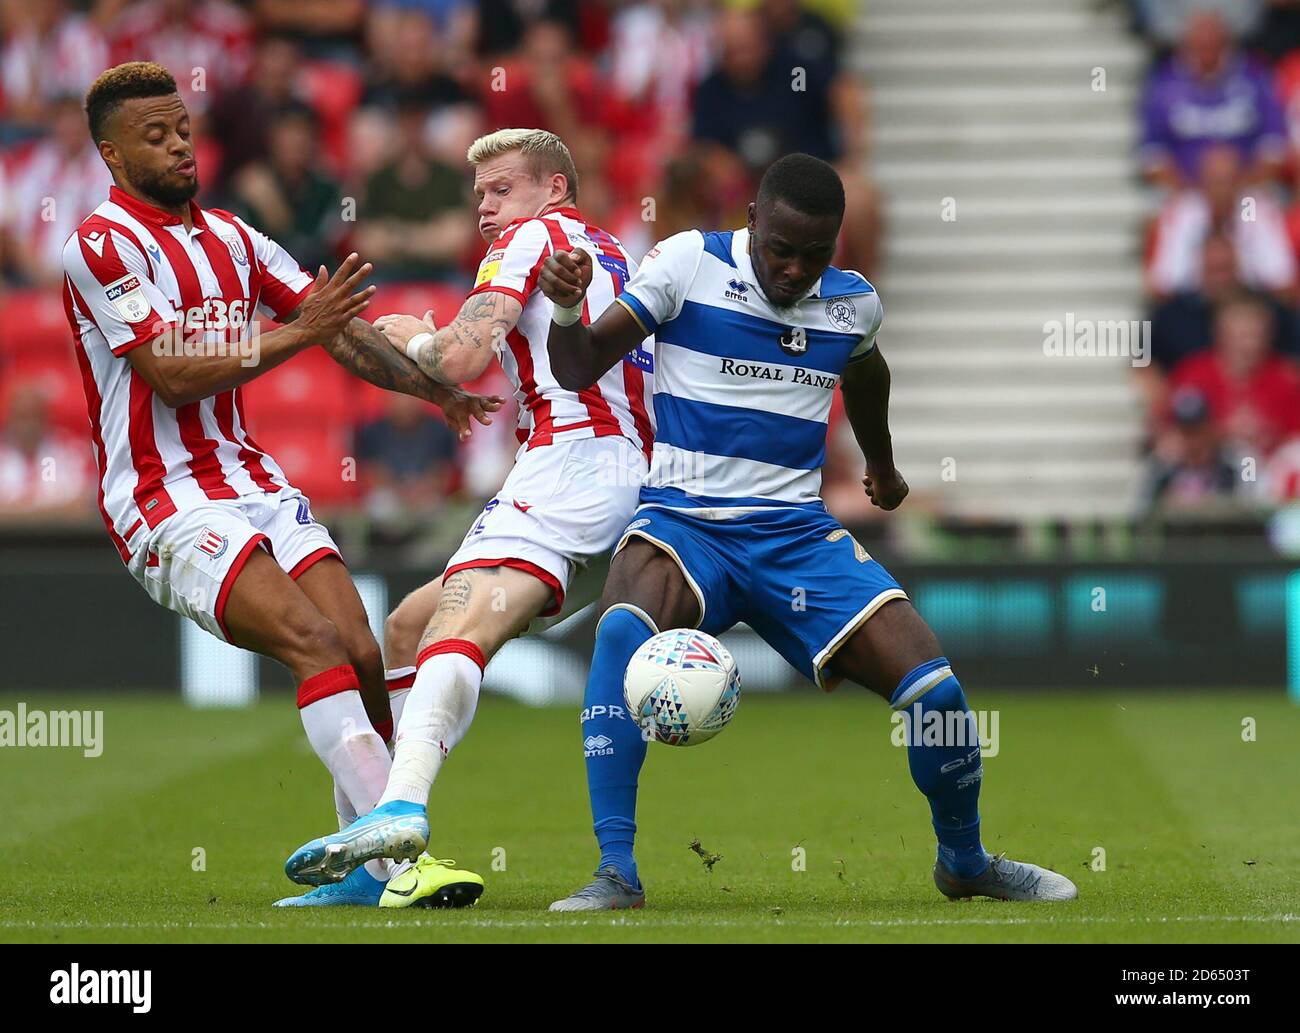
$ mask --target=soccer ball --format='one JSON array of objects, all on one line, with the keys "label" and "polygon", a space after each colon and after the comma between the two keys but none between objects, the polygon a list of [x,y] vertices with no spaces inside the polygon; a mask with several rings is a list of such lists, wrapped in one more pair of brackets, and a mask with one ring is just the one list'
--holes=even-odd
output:
[{"label": "soccer ball", "polygon": [[740,697],[740,677],[735,661],[726,648],[712,636],[694,629],[674,629],[654,635],[635,652],[626,670],[624,688],[625,701],[629,715],[658,741],[671,745],[694,745],[712,739],[728,724],[735,712]]}]

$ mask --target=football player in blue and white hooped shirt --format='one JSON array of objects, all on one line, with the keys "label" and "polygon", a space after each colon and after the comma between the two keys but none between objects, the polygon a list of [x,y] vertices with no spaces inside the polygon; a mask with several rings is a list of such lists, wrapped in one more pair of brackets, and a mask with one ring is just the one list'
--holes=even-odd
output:
[{"label": "football player in blue and white hooped shirt", "polygon": [[542,267],[539,287],[556,305],[548,341],[550,364],[561,385],[572,390],[589,386],[650,334],[655,334],[654,404],[657,437],[640,507],[618,543],[607,582],[582,717],[583,740],[606,737],[612,747],[586,751],[595,832],[602,854],[595,881],[551,907],[564,911],[639,907],[645,900],[633,855],[636,787],[647,744],[623,704],[623,674],[636,649],[659,630],[692,626],[717,635],[738,622],[746,622],[806,677],[828,690],[844,677],[868,687],[905,714],[906,727],[962,728],[958,736],[908,735],[909,771],[929,803],[938,843],[934,880],[944,895],[1056,901],[1076,896],[1072,882],[1042,867],[989,856],[981,844],[978,804],[982,770],[974,717],[935,636],[888,572],[828,513],[819,493],[833,389],[841,388],[849,421],[866,458],[865,490],[876,506],[892,511],[909,492],[894,463],[887,417],[889,370],[876,343],[883,308],[865,278],[830,266],[843,214],[843,187],[831,165],[801,153],[779,160],[766,173],[742,231],[677,233],[654,248],[614,303],[590,326],[580,318],[593,267],[586,251],[557,252]]}]

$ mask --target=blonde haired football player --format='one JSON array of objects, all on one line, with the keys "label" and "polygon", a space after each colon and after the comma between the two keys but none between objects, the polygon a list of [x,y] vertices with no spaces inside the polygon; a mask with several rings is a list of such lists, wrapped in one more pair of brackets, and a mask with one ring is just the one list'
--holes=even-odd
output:
[{"label": "blonde haired football player", "polygon": [[[438,383],[462,384],[479,377],[497,357],[515,390],[520,416],[516,462],[501,490],[485,507],[439,579],[408,597],[388,621],[390,688],[412,681],[398,720],[394,765],[379,807],[343,831],[310,842],[289,858],[285,870],[294,881],[319,883],[343,878],[359,864],[377,857],[417,857],[428,841],[427,799],[438,769],[473,721],[485,665],[504,643],[525,631],[534,619],[560,614],[574,570],[609,550],[634,510],[653,441],[644,370],[650,355],[640,348],[583,390],[564,389],[553,374],[545,345],[552,317],[592,321],[613,303],[637,267],[614,237],[586,221],[577,208],[578,176],[568,149],[557,135],[538,129],[503,129],[475,141],[466,156],[474,169],[480,233],[490,245],[470,295],[445,328],[408,315],[377,320],[390,341]],[[483,881],[430,858],[390,882],[380,906],[406,906],[419,900],[455,906],[478,898]],[[546,258],[576,249],[588,253],[596,273],[582,306],[561,314],[537,287]]]}]

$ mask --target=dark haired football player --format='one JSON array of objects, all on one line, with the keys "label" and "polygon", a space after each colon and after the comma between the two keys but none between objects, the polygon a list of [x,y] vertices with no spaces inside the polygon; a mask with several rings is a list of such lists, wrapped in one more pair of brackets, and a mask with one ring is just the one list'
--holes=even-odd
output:
[{"label": "dark haired football player", "polygon": [[[341,822],[372,809],[388,778],[391,720],[380,653],[356,590],[328,531],[313,518],[309,502],[249,433],[240,386],[318,344],[344,367],[379,386],[435,402],[462,437],[502,403],[435,383],[360,316],[373,290],[361,286],[372,267],[351,254],[331,278],[323,266],[313,280],[280,246],[238,217],[194,203],[200,184],[188,113],[169,71],[154,62],[130,62],[105,71],[85,97],[90,132],[115,182],[108,197],[64,244],[66,314],[76,340],[99,471],[101,513],[122,560],[150,597],[221,639],[280,660],[296,678],[301,719],[312,747],[332,775]],[[346,887],[293,899],[287,903],[378,902],[388,866],[378,862]],[[259,312],[284,326],[257,334]]]},{"label": "dark haired football player", "polygon": [[880,694],[912,724],[937,714],[956,735],[907,737],[910,773],[929,804],[939,847],[933,874],[939,890],[949,897],[986,896],[1009,900],[1066,900],[1077,894],[1070,880],[1048,869],[987,854],[981,843],[978,807],[982,768],[974,715],[938,641],[896,582],[827,511],[819,495],[828,417],[836,386],[866,461],[865,490],[877,507],[892,511],[909,491],[894,463],[887,417],[889,370],[875,340],[883,317],[879,298],[865,278],[830,266],[844,212],[843,186],[831,165],[798,153],[773,163],[749,208],[748,228],[731,232],[682,232],[659,243],[611,307],[589,327],[578,318],[593,267],[581,250],[555,254],[543,266],[539,285],[556,306],[548,342],[553,370],[567,388],[586,387],[650,334],[655,334],[655,448],[640,507],[619,542],[607,582],[583,711],[582,736],[607,738],[612,747],[586,754],[593,820],[602,855],[593,882],[550,907],[561,912],[641,907],[645,899],[633,855],[637,780],[647,747],[634,716],[624,712],[622,677],[635,649],[660,630],[691,626],[717,635],[738,622],[746,622],[806,677],[827,690],[846,677]]}]

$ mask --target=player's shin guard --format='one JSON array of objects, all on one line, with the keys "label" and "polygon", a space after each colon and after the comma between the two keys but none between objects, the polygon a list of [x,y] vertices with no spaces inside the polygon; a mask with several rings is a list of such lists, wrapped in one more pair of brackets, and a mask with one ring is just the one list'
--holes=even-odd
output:
[{"label": "player's shin guard", "polygon": [[648,745],[632,715],[626,713],[623,690],[625,671],[635,651],[658,631],[650,617],[638,608],[620,603],[606,611],[599,622],[581,718],[584,752],[595,834],[601,849],[600,869],[612,865],[633,888],[639,885],[633,853],[637,783]]},{"label": "player's shin guard", "polygon": [[891,707],[903,714],[910,772],[915,783],[929,800],[940,856],[951,871],[965,878],[979,874],[987,866],[986,855],[981,843],[978,803],[982,772],[977,726],[960,685],[944,656],[918,666],[903,678],[890,700]]},{"label": "player's shin guard", "polygon": [[333,777],[337,788],[336,805],[341,817],[345,812],[341,805],[345,800],[354,815],[366,813],[374,807],[388,779],[390,759],[382,739],[371,725],[360,694],[357,674],[351,665],[341,665],[305,679],[299,686],[297,700],[303,725],[310,743]]},{"label": "player's shin guard", "polygon": [[486,662],[483,652],[474,642],[461,639],[445,639],[427,646],[418,656],[414,682],[402,708],[395,744],[391,777],[381,799],[381,804],[399,800],[426,806],[430,790],[442,762],[467,731],[474,717]]}]

